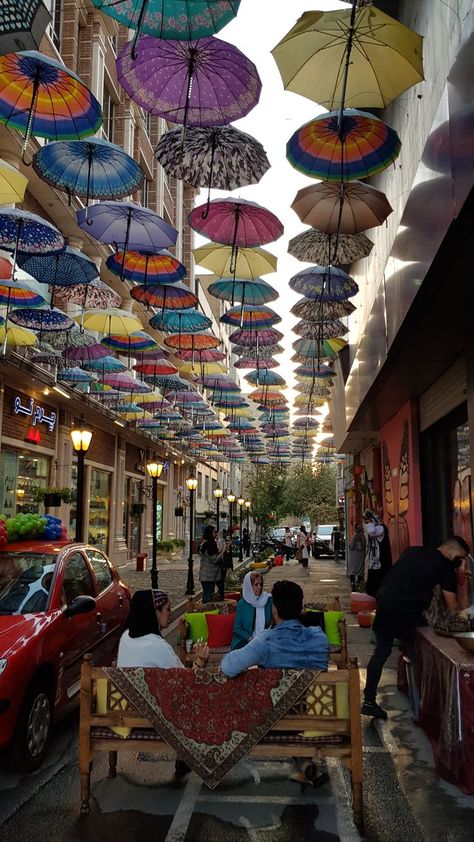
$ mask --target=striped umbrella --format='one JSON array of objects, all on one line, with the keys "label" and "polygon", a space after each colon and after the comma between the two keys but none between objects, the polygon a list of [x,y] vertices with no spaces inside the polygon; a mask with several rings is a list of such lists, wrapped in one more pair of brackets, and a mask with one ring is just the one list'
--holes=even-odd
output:
[{"label": "striped umbrella", "polygon": [[174,284],[148,283],[145,285],[138,285],[132,288],[130,292],[132,298],[147,305],[159,308],[163,310],[168,309],[186,309],[194,307],[198,304],[198,298],[183,282],[178,282]]},{"label": "striped umbrella", "polygon": [[333,356],[337,355],[348,343],[343,339],[335,338],[319,341],[315,339],[309,339],[301,338],[292,343],[297,355],[302,358],[309,359]]},{"label": "striped umbrella", "polygon": [[263,305],[257,306],[243,304],[238,307],[229,308],[224,315],[220,317],[220,322],[226,324],[239,326],[241,330],[252,331],[256,332],[263,328],[268,328],[281,321],[281,317],[272,309]]},{"label": "striped umbrella", "polygon": [[159,350],[160,346],[150,335],[145,332],[140,330],[136,330],[127,336],[113,334],[108,336],[101,340],[101,344],[105,347],[120,353],[126,354],[130,357],[138,354],[141,352],[150,352]]},{"label": "striped umbrella", "polygon": [[135,251],[118,251],[107,258],[106,266],[112,273],[128,281],[145,285],[149,282],[174,283],[185,277],[186,273],[186,268],[179,260],[166,249],[160,249],[155,252]]},{"label": "striped umbrella", "polygon": [[0,306],[5,307],[7,316],[11,307],[18,307],[16,308],[26,307],[30,308],[35,307],[42,307],[46,305],[45,299],[25,283],[6,279],[0,279]]},{"label": "striped umbrella", "polygon": [[264,328],[260,329],[239,329],[233,332],[229,337],[230,342],[240,346],[256,347],[260,348],[266,345],[273,345],[279,342],[284,338],[284,334],[274,328]]}]

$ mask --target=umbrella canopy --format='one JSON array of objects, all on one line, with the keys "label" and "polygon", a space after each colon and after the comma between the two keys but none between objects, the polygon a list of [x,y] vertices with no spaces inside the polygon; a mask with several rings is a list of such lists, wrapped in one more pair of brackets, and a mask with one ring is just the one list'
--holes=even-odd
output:
[{"label": "umbrella canopy", "polygon": [[[255,279],[262,275],[277,271],[277,258],[269,252],[260,248],[250,248],[238,247],[234,256],[232,248],[228,246],[209,243],[193,250],[193,254],[197,264],[201,265],[219,277],[228,277],[233,274],[240,279]],[[232,264],[233,268],[233,273],[229,270]]]},{"label": "umbrella canopy", "polygon": [[134,58],[132,44],[128,41],[121,50],[117,59],[117,69],[119,82],[130,97],[148,112],[175,123],[193,126],[213,126],[225,125],[246,115],[258,102],[261,89],[261,82],[255,65],[233,45],[212,36],[190,41],[159,40],[145,35],[140,41],[139,54]]},{"label": "umbrella canopy", "polygon": [[102,359],[108,355],[107,349],[105,349],[99,342],[86,347],[69,347],[64,350],[64,355],[67,360],[81,363],[85,367],[87,368],[89,364]]},{"label": "umbrella canopy", "polygon": [[292,329],[296,335],[306,338],[317,338],[315,339],[341,337],[348,333],[350,329],[344,323],[337,319],[333,320],[321,320],[317,319],[313,321],[300,320]]},{"label": "umbrella canopy", "polygon": [[148,362],[135,364],[132,368],[139,373],[150,376],[158,376],[171,375],[177,373],[178,369],[173,365],[167,361]]},{"label": "umbrella canopy", "polygon": [[308,298],[315,299],[319,302],[344,300],[353,296],[358,292],[358,285],[346,272],[333,266],[327,267],[314,266],[303,270],[291,278],[289,284],[290,288],[299,293],[303,294]]},{"label": "umbrella canopy", "polygon": [[230,334],[229,340],[237,345],[244,346],[262,348],[267,345],[273,345],[281,340],[285,337],[281,332],[274,328],[263,328],[261,329],[239,329]]},{"label": "umbrella canopy", "polygon": [[262,388],[256,389],[249,393],[249,398],[266,406],[268,406],[274,403],[279,405],[287,403],[288,399],[282,395],[279,391],[271,391],[266,387]]},{"label": "umbrella canopy", "polygon": [[[77,249],[67,245],[63,250],[55,253],[40,254],[34,253],[19,253],[17,260],[18,266],[23,270],[34,277],[38,282],[53,286],[67,287],[77,285],[85,285],[98,278],[99,271],[95,262]],[[70,290],[66,294],[69,302]]]},{"label": "umbrella canopy", "polygon": [[119,372],[115,373],[106,373],[102,379],[105,384],[110,386],[114,389],[127,393],[144,392],[150,391],[146,385],[135,379],[129,372]]},{"label": "umbrella canopy", "polygon": [[264,386],[262,385],[274,386],[276,385],[286,387],[286,382],[282,376],[269,370],[258,371],[252,371],[245,376],[245,378],[249,383]]},{"label": "umbrella canopy", "polygon": [[[198,298],[186,285],[181,282],[173,284],[151,283],[144,285],[138,285],[133,287],[130,292],[131,297],[140,302],[151,306],[158,307],[164,311],[166,308],[179,310],[191,308],[196,306],[198,302]],[[153,318],[149,321],[152,326],[156,326],[156,324],[152,324]]]},{"label": "umbrella canopy", "polygon": [[122,302],[122,297],[116,293],[105,283],[99,279],[95,279],[88,284],[80,284],[73,287],[54,287],[56,302],[64,304],[74,304],[80,306],[85,310],[88,307],[94,309],[105,309],[118,308]]},{"label": "umbrella canopy", "polygon": [[348,265],[369,255],[373,247],[373,243],[362,233],[353,235],[349,234],[327,234],[312,228],[290,239],[288,246],[288,253],[301,261],[323,265],[334,264]]},{"label": "umbrella canopy", "polygon": [[37,344],[37,338],[33,331],[15,325],[8,320],[0,326],[0,343],[4,345],[21,347],[26,346],[31,346]]},{"label": "umbrella canopy", "polygon": [[56,367],[63,361],[63,356],[62,351],[53,349],[53,347],[43,348],[49,343],[42,343],[42,350],[33,354],[31,358],[34,363]]},{"label": "umbrella canopy", "polygon": [[268,345],[259,346],[255,345],[238,345],[234,343],[233,352],[239,357],[243,357],[258,356],[262,361],[283,352],[283,347],[276,343]]},{"label": "umbrella canopy", "polygon": [[119,360],[109,354],[105,356],[94,360],[84,361],[82,366],[86,369],[103,375],[107,373],[117,373],[126,371],[127,366]]},{"label": "umbrella canopy", "polygon": [[109,201],[98,203],[89,208],[80,209],[77,213],[78,223],[81,228],[101,242],[111,244],[125,252],[130,248],[139,251],[153,251],[175,245],[177,237],[177,231],[159,215],[148,209],[134,203]]},{"label": "umbrella canopy", "polygon": [[43,254],[60,251],[64,248],[64,240],[57,228],[37,215],[22,210],[5,208],[0,211],[0,247],[8,251],[17,252],[26,252],[30,254]]},{"label": "umbrella canopy", "polygon": [[120,147],[101,138],[92,138],[85,140],[52,142],[44,146],[36,152],[33,158],[33,168],[42,179],[56,189],[84,198],[87,206],[90,199],[118,199],[131,194],[140,189],[143,183],[144,174],[139,164]]},{"label": "umbrella canopy", "polygon": [[208,292],[215,297],[222,300],[239,301],[246,304],[255,305],[261,305],[278,298],[278,293],[273,287],[262,279],[250,280],[235,278],[224,278],[219,281],[212,283],[208,288]]},{"label": "umbrella canopy", "polygon": [[29,307],[41,307],[47,304],[45,299],[34,290],[24,283],[5,279],[0,279],[0,306],[5,306],[8,310],[12,307]]},{"label": "umbrella canopy", "polygon": [[[353,9],[328,12],[307,11],[272,51],[286,89],[299,93],[331,110],[342,105],[382,108],[410,87],[423,80],[422,63],[422,37],[401,23],[371,5],[358,8],[353,3]],[[345,63],[349,73],[343,73]]]},{"label": "umbrella canopy", "polygon": [[15,167],[1,159],[0,160],[0,204],[14,204],[23,201],[25,191],[29,180]]},{"label": "umbrella canopy", "polygon": [[165,249],[161,249],[156,252],[142,252],[128,251],[124,254],[121,250],[107,258],[106,266],[112,273],[132,282],[146,284],[150,282],[173,283],[185,277],[186,273],[186,268],[175,256]]},{"label": "umbrella canopy", "polygon": [[353,181],[346,184],[336,184],[324,182],[301,189],[297,194],[291,206],[302,222],[309,224],[325,233],[344,233],[355,234],[383,223],[393,210],[390,205],[384,193],[367,184],[357,181]]},{"label": "umbrella canopy", "polygon": [[308,339],[302,338],[297,340],[293,343],[293,347],[299,356],[310,359],[337,355],[347,344],[346,340],[336,338],[320,341],[313,339]]},{"label": "umbrella canopy", "polygon": [[258,367],[258,370],[263,373],[267,370],[276,368],[280,365],[277,361],[271,358],[265,359],[261,359],[255,356],[251,356],[247,357],[242,357],[238,360],[236,362],[234,367],[238,369],[248,369]]},{"label": "umbrella canopy", "polygon": [[184,333],[167,337],[163,340],[166,346],[180,350],[185,350],[196,351],[217,348],[220,344],[220,340],[210,333]]},{"label": "umbrella canopy", "polygon": [[304,394],[296,396],[293,402],[295,407],[303,409],[305,414],[310,414],[317,408],[323,406],[327,402],[326,398],[313,395],[312,396]]},{"label": "umbrella canopy", "polygon": [[348,316],[357,309],[354,304],[348,300],[336,301],[321,301],[317,299],[314,300],[306,297],[301,299],[292,307],[290,312],[299,318],[311,321],[317,321],[318,319],[329,320]]},{"label": "umbrella canopy", "polygon": [[96,99],[76,74],[66,68],[62,63],[35,51],[26,51],[0,56],[0,122],[24,134],[24,142],[23,149],[25,150],[31,134],[52,140],[81,138],[95,133],[100,128],[102,121],[101,107]]},{"label": "umbrella canopy", "polygon": [[305,124],[294,133],[287,144],[287,158],[294,168],[312,177],[337,182],[366,178],[384,170],[398,157],[401,147],[401,143],[397,133],[381,120],[371,114],[353,109],[345,109],[342,114],[335,112],[321,115]]},{"label": "umbrella canopy", "polygon": [[143,331],[135,329],[131,334],[112,334],[101,340],[101,344],[105,347],[120,353],[125,353],[129,356],[138,354],[140,352],[153,351],[158,349],[159,345],[150,335]]},{"label": "umbrella canopy", "polygon": [[186,350],[176,351],[176,357],[185,362],[194,361],[197,363],[206,362],[221,362],[226,359],[226,355],[224,352],[211,349],[205,349],[197,351]]},{"label": "umbrella canopy", "polygon": [[74,321],[68,316],[60,310],[53,308],[38,309],[28,308],[22,308],[11,311],[10,316],[10,321],[19,326],[40,332],[69,331],[74,325]]},{"label": "umbrella canopy", "polygon": [[72,367],[58,370],[57,375],[58,380],[72,384],[79,383],[89,383],[95,379],[94,375],[89,373],[78,367]]},{"label": "umbrella canopy", "polygon": [[[210,375],[222,373],[225,373],[227,369],[226,365],[217,362],[217,363],[212,362],[206,363],[203,362],[199,364],[199,369],[201,374],[205,375],[210,374]],[[190,374],[195,371],[193,362],[184,362],[180,369],[180,373],[185,374]]]},{"label": "umbrella canopy", "polygon": [[195,309],[179,310],[166,310],[156,314],[150,320],[150,324],[153,328],[167,332],[174,333],[197,331],[203,330],[211,327],[212,323],[211,319]]},{"label": "umbrella canopy", "polygon": [[53,333],[48,336],[48,343],[56,349],[64,350],[66,355],[69,349],[84,349],[95,345],[97,341],[92,335],[82,330],[77,325],[68,330],[61,329],[60,331]]},{"label": "umbrella canopy", "polygon": [[303,394],[312,395],[316,395],[320,397],[329,397],[330,393],[328,386],[328,382],[324,380],[324,383],[315,380],[311,381],[298,382],[295,387],[295,390]]},{"label": "umbrella canopy", "polygon": [[[261,245],[277,239],[283,234],[284,229],[282,223],[272,212],[254,202],[229,197],[224,199],[215,199],[206,205],[195,207],[188,217],[189,225],[199,233],[215,242],[230,245],[235,251],[235,247],[252,247]],[[233,274],[233,265],[230,265],[230,274]]]},{"label": "umbrella canopy", "polygon": [[117,3],[117,0],[93,0],[94,6],[112,17],[124,26],[161,39],[192,40],[216,33],[231,20],[237,13],[240,4],[240,0],[181,0],[134,0],[126,3]]},{"label": "umbrella canopy", "polygon": [[41,0],[3,0],[0,10],[0,56],[20,50],[31,50],[38,49],[47,27],[51,20],[51,15]]},{"label": "umbrella canopy", "polygon": [[315,365],[313,360],[313,364],[301,365],[294,369],[295,376],[299,379],[308,378],[322,380],[330,380],[334,377],[337,376],[335,371],[328,367],[321,368]]},{"label": "umbrella canopy", "polygon": [[107,310],[93,309],[89,310],[84,314],[76,317],[76,320],[81,320],[84,327],[89,330],[108,335],[108,336],[115,335],[128,337],[140,330],[142,326],[140,320],[131,313],[118,309],[111,308]]},{"label": "umbrella canopy", "polygon": [[248,305],[245,304],[240,306],[231,308],[220,318],[220,322],[231,325],[239,325],[242,330],[255,331],[261,328],[270,327],[281,321],[281,317],[273,310],[269,307]]}]

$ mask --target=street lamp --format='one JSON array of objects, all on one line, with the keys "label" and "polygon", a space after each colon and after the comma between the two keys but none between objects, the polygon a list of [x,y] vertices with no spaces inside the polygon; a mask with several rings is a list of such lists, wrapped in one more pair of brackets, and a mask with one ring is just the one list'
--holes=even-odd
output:
[{"label": "street lamp", "polygon": [[246,515],[246,525],[248,533],[250,534],[249,529],[249,523],[250,511],[251,503],[250,499],[245,501]]},{"label": "street lamp", "polygon": [[245,503],[245,498],[239,497],[237,502],[238,502],[240,508],[239,513],[239,562],[243,562],[243,545],[242,547],[243,539],[242,529],[243,525],[243,507]]},{"label": "street lamp", "polygon": [[198,481],[196,477],[191,474],[186,480],[186,486],[189,492],[189,540],[188,573],[186,589],[186,595],[191,596],[195,594],[193,568],[193,543],[194,521],[194,493],[197,487]]},{"label": "street lamp", "polygon": [[151,585],[152,589],[158,589],[157,549],[157,501],[158,481],[165,466],[154,458],[151,461],[146,463],[146,468],[148,475],[152,480],[152,556],[151,579]]},{"label": "street lamp", "polygon": [[220,500],[224,494],[223,489],[218,486],[214,489],[213,494],[216,500],[216,517],[217,531],[219,531],[220,519]]},{"label": "street lamp", "polygon": [[76,508],[76,529],[75,540],[79,542],[83,542],[84,520],[84,478],[85,468],[84,461],[86,452],[89,450],[93,434],[85,425],[84,417],[82,415],[78,426],[70,431],[70,436],[74,450],[77,455],[77,475]]},{"label": "street lamp", "polygon": [[229,514],[230,536],[230,542],[231,540],[230,550],[231,558],[233,554],[233,543],[232,539],[233,535],[233,505],[237,497],[231,492],[227,495],[227,499],[229,504]]}]

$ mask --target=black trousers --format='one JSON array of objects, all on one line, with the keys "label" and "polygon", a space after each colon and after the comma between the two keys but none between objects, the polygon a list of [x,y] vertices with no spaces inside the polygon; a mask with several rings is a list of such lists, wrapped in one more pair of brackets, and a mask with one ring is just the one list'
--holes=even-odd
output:
[{"label": "black trousers", "polygon": [[[366,685],[364,691],[364,699],[368,702],[375,702],[378,686],[382,673],[384,665],[392,651],[393,644],[395,639],[393,635],[376,632],[376,643],[374,651],[367,666]],[[412,642],[403,642],[403,648],[408,657],[412,660],[414,647]]]}]

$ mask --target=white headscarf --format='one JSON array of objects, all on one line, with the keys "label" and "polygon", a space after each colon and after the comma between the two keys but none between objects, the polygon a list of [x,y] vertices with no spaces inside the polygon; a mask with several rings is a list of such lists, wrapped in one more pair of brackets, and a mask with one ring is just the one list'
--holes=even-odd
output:
[{"label": "white headscarf", "polygon": [[245,575],[243,582],[243,588],[242,595],[244,600],[256,609],[255,629],[252,636],[255,637],[265,629],[265,607],[270,597],[269,593],[262,590],[261,596],[257,597],[254,592],[252,586],[251,577],[253,573],[259,571],[251,571]]}]

